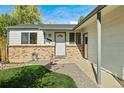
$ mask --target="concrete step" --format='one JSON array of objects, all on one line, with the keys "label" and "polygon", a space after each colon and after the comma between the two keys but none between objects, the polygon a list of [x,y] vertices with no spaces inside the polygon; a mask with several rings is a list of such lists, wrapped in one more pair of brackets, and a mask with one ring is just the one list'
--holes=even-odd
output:
[{"label": "concrete step", "polygon": [[55,59],[65,59],[65,56],[55,56]]}]

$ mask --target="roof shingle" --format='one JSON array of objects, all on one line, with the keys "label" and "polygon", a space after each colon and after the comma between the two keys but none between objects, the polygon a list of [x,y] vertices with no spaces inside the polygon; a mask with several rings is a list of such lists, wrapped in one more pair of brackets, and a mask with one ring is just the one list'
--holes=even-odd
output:
[{"label": "roof shingle", "polygon": [[75,25],[76,24],[43,24],[39,25],[35,24],[20,24],[18,25],[6,27],[9,29],[17,29],[21,28],[20,29],[22,28],[23,29],[25,28],[30,29],[28,28],[32,29],[36,29],[49,30],[72,30]]}]

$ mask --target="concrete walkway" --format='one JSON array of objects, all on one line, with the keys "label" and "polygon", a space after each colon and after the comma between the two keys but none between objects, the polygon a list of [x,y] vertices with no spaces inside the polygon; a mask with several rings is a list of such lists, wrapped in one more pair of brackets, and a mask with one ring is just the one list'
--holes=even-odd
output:
[{"label": "concrete walkway", "polygon": [[67,63],[69,62],[65,63],[62,64],[62,60],[61,63],[56,64],[54,65],[50,65],[48,61],[44,62],[35,62],[31,63],[19,64],[3,64],[3,69],[7,69],[11,68],[20,67],[31,65],[43,65],[49,69],[55,72],[56,72],[68,75],[69,76],[75,81],[78,88],[98,88],[98,85],[91,80],[75,63]]},{"label": "concrete walkway", "polygon": [[[106,71],[102,69],[101,72],[101,85],[99,85],[99,87],[104,88],[122,88],[122,87],[119,83],[118,81],[117,83],[117,81],[111,74]],[[95,64],[91,65],[91,62],[87,60],[83,59],[85,60],[83,60],[80,62],[75,63],[79,66],[78,67],[82,69],[82,71],[85,71],[88,76],[95,82],[96,82],[96,78],[95,74],[98,74],[96,73],[94,73],[93,69],[94,67],[95,72],[98,72],[96,70],[97,68]]]},{"label": "concrete walkway", "polygon": [[[5,64],[2,66],[4,70],[5,69],[19,67],[30,65],[43,65],[56,72],[62,73],[68,75],[73,78],[79,88],[94,88],[98,87],[105,88],[120,88],[122,87],[112,75],[103,70],[102,71],[102,81],[101,85],[97,85],[95,74],[93,70],[93,64],[92,66],[90,61],[89,63],[89,61],[84,59],[80,60],[64,59],[58,59],[60,60],[56,60],[57,65],[48,66],[50,65],[48,65],[49,61],[32,62],[31,63],[19,64]],[[0,69],[2,69],[1,67],[0,65]],[[94,68],[95,69],[96,69],[95,65]]]},{"label": "concrete walkway", "polygon": [[72,77],[74,81],[75,81],[78,88],[98,88],[98,85],[91,80],[77,65],[73,63],[69,63],[65,64],[61,64],[53,65],[51,68],[51,70],[56,72],[65,74],[71,77],[71,79]]},{"label": "concrete walkway", "polygon": [[[63,59],[65,60],[61,60],[57,61],[57,63],[62,64],[69,63],[73,63],[77,65],[79,69],[80,68],[83,72],[84,73],[96,84],[97,84],[96,79],[95,73],[96,74],[95,72],[94,74],[93,67],[96,73],[96,67],[93,63],[93,65],[91,65],[91,62],[85,59],[77,60],[67,59]],[[122,88],[122,87],[116,79],[109,73],[102,69],[101,72],[101,85],[98,85],[99,87],[104,88]]]}]

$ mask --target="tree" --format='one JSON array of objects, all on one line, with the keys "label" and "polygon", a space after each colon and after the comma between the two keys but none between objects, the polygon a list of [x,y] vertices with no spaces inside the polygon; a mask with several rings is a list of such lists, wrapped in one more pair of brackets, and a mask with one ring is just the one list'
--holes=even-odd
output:
[{"label": "tree", "polygon": [[84,18],[84,16],[80,16],[79,20],[78,21],[79,24]]},{"label": "tree", "polygon": [[2,62],[6,60],[6,46],[7,38],[6,40],[7,31],[6,27],[8,26],[15,25],[16,21],[9,15],[7,14],[3,14],[1,15],[0,16],[0,48],[2,48],[2,53],[1,51],[2,54],[1,59],[2,57]]},{"label": "tree", "polygon": [[16,24],[16,20],[14,20],[14,18],[7,14],[3,14],[1,15],[0,16],[0,36],[1,36],[5,37],[7,32],[6,26],[7,27],[8,26],[15,25]]},{"label": "tree", "polygon": [[30,5],[22,5],[18,6],[18,4],[16,7],[15,5],[12,13],[12,16],[16,19],[18,24],[32,24],[36,23],[36,22],[40,24],[41,22],[40,16],[41,18],[41,16],[37,8],[37,6],[33,5],[28,6]]},{"label": "tree", "polygon": [[[11,26],[18,24],[32,24],[36,23],[36,22],[40,24],[41,22],[40,17],[40,13],[38,11],[37,6],[29,6],[23,5],[25,6],[14,6],[14,8],[11,14],[1,14],[0,17],[0,47],[2,47],[6,52],[6,41],[7,31],[6,27]],[[5,59],[5,54],[4,57]]]},{"label": "tree", "polygon": [[14,8],[11,14],[1,14],[0,17],[0,36],[2,36],[6,37],[7,31],[6,27],[9,26],[11,26],[19,24],[32,24],[36,23],[36,22],[40,24],[41,22],[41,18],[40,20],[41,16],[40,13],[38,11],[37,6],[33,5],[31,6],[25,5],[22,5],[18,6],[14,6]]}]

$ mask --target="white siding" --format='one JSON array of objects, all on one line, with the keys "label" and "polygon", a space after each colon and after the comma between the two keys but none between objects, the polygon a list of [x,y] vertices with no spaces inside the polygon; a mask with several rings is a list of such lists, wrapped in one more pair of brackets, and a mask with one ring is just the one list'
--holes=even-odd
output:
[{"label": "white siding", "polygon": [[116,74],[121,78],[122,78],[122,70],[124,66],[124,11],[123,13],[124,9],[124,6],[121,6],[117,8],[112,11],[106,15],[102,17],[102,32],[103,30],[102,35],[102,46],[103,44],[102,51],[102,66],[106,68]]},{"label": "white siding", "polygon": [[9,45],[14,45],[12,44],[16,45],[21,44],[21,32],[19,31],[10,31],[9,34]]},{"label": "white siding", "polygon": [[[47,44],[54,45],[55,43],[54,36],[54,32],[52,31],[44,31],[45,35],[45,38],[47,39],[47,38],[53,41],[51,42],[47,41],[47,40],[45,40],[45,44]],[[48,35],[51,34],[51,36]]]},{"label": "white siding", "polygon": [[39,30],[10,30],[9,33],[9,45],[20,45],[21,43],[21,33],[24,32],[37,32],[37,44],[43,44],[44,42],[44,36],[43,31]]},{"label": "white siding", "polygon": [[97,45],[96,47],[97,43],[97,39],[96,26],[96,22],[92,22],[94,23],[87,25],[84,29],[84,33],[88,32],[88,60],[89,60],[94,63],[98,62],[97,61]]},{"label": "white siding", "polygon": [[[52,41],[53,42],[48,42],[48,41],[44,44],[48,44],[52,45],[50,44],[55,45],[55,33],[61,32],[59,33],[64,32],[66,33],[66,45],[69,45],[69,33],[71,32],[75,32],[73,31],[44,31],[45,33],[45,37],[51,39]],[[81,35],[81,41],[83,37],[82,36],[82,32]],[[51,34],[51,37],[48,36],[48,34]],[[81,42],[83,42],[82,40]]]},{"label": "white siding", "polygon": [[[55,33],[61,32],[65,32],[66,34],[66,44],[69,45],[69,33],[74,31],[49,31],[35,30],[25,30],[27,29],[21,30],[16,30],[12,29],[14,30],[9,31],[9,36],[8,34],[9,38],[9,45],[21,45],[21,33],[24,32],[30,32],[28,33],[33,32],[37,32],[37,44],[44,44],[44,43],[48,45],[48,44],[53,45],[55,45]],[[45,43],[45,39],[46,38],[48,38],[52,40],[52,42],[51,42],[46,41]],[[83,38],[81,33],[81,40]],[[51,34],[51,37],[49,37],[49,34]],[[45,32],[45,37],[44,39],[44,34]]]},{"label": "white siding", "polygon": [[44,35],[43,31],[37,31],[37,43],[40,44],[44,44]]},{"label": "white siding", "polygon": [[[124,67],[124,11],[124,6],[121,6],[115,9],[103,16],[102,17],[102,67],[103,67],[108,70],[112,72],[117,75],[118,75],[121,79],[124,74],[123,72],[122,74],[122,70]],[[83,33],[88,32],[88,60],[89,60],[94,63],[98,62],[97,61],[97,39],[96,26],[96,22],[92,22],[94,23],[88,25],[84,27]]]}]

